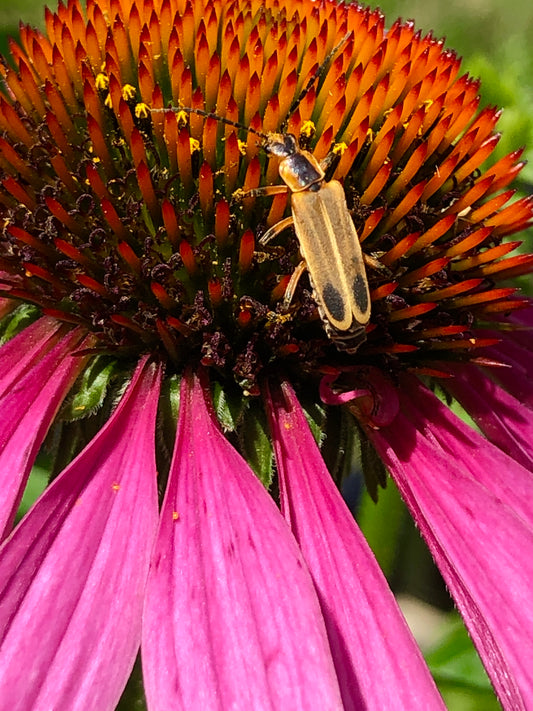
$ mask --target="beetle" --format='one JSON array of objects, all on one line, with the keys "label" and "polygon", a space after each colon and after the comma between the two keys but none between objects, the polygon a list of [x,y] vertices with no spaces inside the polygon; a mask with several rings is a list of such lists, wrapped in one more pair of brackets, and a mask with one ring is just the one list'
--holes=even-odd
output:
[{"label": "beetle", "polygon": [[310,152],[300,149],[294,134],[265,134],[262,145],[266,151],[281,158],[278,170],[283,184],[247,191],[246,196],[269,195],[290,191],[291,216],[273,225],[260,239],[260,244],[265,244],[291,225],[294,227],[303,261],[296,269],[287,288],[285,302],[287,306],[303,269],[307,269],[318,310],[328,335],[338,348],[353,354],[366,339],[366,327],[370,318],[371,303],[364,261],[358,235],[347,206],[344,188],[338,180],[326,181],[325,169]]},{"label": "beetle", "polygon": [[[267,153],[281,158],[278,170],[283,184],[235,192],[234,197],[243,198],[290,193],[291,215],[269,228],[259,241],[263,245],[289,227],[293,225],[303,260],[295,269],[286,291],[284,302],[288,309],[299,277],[307,268],[316,304],[327,333],[338,349],[354,354],[366,338],[366,326],[370,320],[371,302],[365,266],[359,238],[348,208],[343,185],[337,180],[326,180],[325,168],[309,151],[301,149],[295,136],[290,133],[264,133],[204,110],[184,107],[171,109],[215,119],[257,135],[261,140],[261,146]],[[347,40],[349,33],[329,54],[289,110],[290,116],[334,54]]]}]

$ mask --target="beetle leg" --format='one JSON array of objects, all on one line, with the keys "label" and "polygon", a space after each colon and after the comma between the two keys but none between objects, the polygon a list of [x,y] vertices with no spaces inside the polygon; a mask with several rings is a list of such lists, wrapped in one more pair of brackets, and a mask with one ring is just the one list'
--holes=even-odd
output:
[{"label": "beetle leg", "polygon": [[392,273],[390,269],[378,259],[370,254],[363,252],[362,256],[366,267],[374,271],[380,272],[382,276],[385,275],[388,277],[392,277]]},{"label": "beetle leg", "polygon": [[271,196],[281,194],[285,194],[289,192],[289,188],[283,184],[282,185],[264,186],[247,190],[241,189],[236,190],[233,194],[232,197],[237,200],[241,200],[252,197],[258,197]]},{"label": "beetle leg", "polygon": [[292,225],[294,221],[292,216],[283,219],[276,223],[271,227],[267,229],[258,242],[262,245],[266,244],[283,231],[288,227]]},{"label": "beetle leg", "polygon": [[284,310],[288,310],[289,307],[292,300],[298,283],[303,273],[307,270],[307,264],[303,259],[296,267],[292,274],[284,294],[283,305]]}]

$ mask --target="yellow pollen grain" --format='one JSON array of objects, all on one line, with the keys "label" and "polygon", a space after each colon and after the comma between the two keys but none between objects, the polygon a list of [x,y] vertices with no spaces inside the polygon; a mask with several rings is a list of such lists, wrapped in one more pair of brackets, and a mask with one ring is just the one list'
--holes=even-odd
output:
[{"label": "yellow pollen grain", "polygon": [[109,79],[106,74],[102,73],[98,73],[95,79],[95,85],[98,90],[107,90],[109,86]]},{"label": "yellow pollen grain", "polygon": [[293,315],[289,313],[285,314],[281,314],[271,311],[267,312],[267,321],[271,323],[284,323],[289,321],[293,319]]},{"label": "yellow pollen grain", "polygon": [[316,128],[314,122],[310,120],[306,120],[303,124],[300,131],[300,137],[311,138],[315,134]]},{"label": "yellow pollen grain", "polygon": [[137,91],[135,87],[133,85],[129,84],[125,84],[122,88],[122,98],[126,101],[130,101],[134,99],[136,95]]},{"label": "yellow pollen grain", "polygon": [[150,108],[145,102],[137,103],[134,110],[135,116],[138,119],[146,119],[150,116],[151,112],[150,113]]},{"label": "yellow pollen grain", "polygon": [[113,483],[112,488],[112,490],[116,492],[120,490],[120,485],[117,483]]},{"label": "yellow pollen grain", "polygon": [[191,137],[190,136],[189,141],[189,142],[191,154],[195,152],[200,151],[200,144],[198,140]]},{"label": "yellow pollen grain", "polygon": [[110,94],[107,94],[106,99],[105,97],[104,105],[108,108],[112,109],[112,100]]},{"label": "yellow pollen grain", "polygon": [[188,121],[188,116],[187,112],[181,110],[176,113],[176,119],[179,127],[181,128],[187,125]]},{"label": "yellow pollen grain", "polygon": [[344,142],[339,142],[334,145],[332,149],[333,154],[342,156],[344,154],[348,147],[346,143]]},{"label": "yellow pollen grain", "polygon": [[242,155],[246,155],[246,142],[242,141],[243,140],[238,139],[238,149],[241,154]]},{"label": "yellow pollen grain", "polygon": [[179,518],[179,512],[175,511],[173,511],[172,515],[172,519],[175,521],[177,521]]}]

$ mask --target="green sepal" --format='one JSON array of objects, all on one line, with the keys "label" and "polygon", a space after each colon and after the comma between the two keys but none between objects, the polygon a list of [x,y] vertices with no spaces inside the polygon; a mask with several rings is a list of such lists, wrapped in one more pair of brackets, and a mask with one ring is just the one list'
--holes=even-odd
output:
[{"label": "green sepal", "polygon": [[156,432],[156,450],[157,466],[159,474],[159,485],[163,487],[169,470],[175,443],[180,400],[180,394],[181,376],[174,374],[164,379],[161,387]]},{"label": "green sepal", "polygon": [[70,395],[63,406],[60,415],[61,419],[71,422],[82,419],[95,413],[101,406],[108,392],[111,380],[117,369],[117,361],[106,356],[96,356],[86,366],[73,387]]},{"label": "green sepal", "polygon": [[[72,388],[69,398],[64,403],[47,435],[41,451],[50,461],[51,479],[58,475],[104,427],[125,391],[131,378],[131,371],[121,369],[119,362],[106,356],[97,356],[89,363]],[[82,407],[84,402],[83,398],[76,403],[79,393],[86,393],[84,410],[76,409]],[[100,372],[102,375],[98,387],[94,382],[98,381]],[[80,387],[81,382],[87,388]],[[102,380],[106,386],[102,388]]]},{"label": "green sepal", "polygon": [[239,436],[242,453],[246,460],[268,490],[272,482],[274,471],[274,461],[273,450],[267,420],[263,410],[255,400],[249,407],[239,429]]},{"label": "green sepal", "polygon": [[315,441],[320,447],[323,443],[326,437],[325,430],[327,419],[327,408],[319,403],[319,402],[300,400],[301,405]]},{"label": "green sepal", "polygon": [[321,454],[334,481],[339,485],[354,469],[358,469],[358,464],[354,462],[354,454],[357,450],[355,443],[357,439],[357,429],[353,427],[353,416],[343,408],[330,406],[327,410],[327,417],[325,425],[325,437],[321,447]]},{"label": "green sepal", "polygon": [[39,318],[41,314],[40,310],[36,306],[29,304],[22,304],[5,316],[0,322],[0,346],[8,341]]},{"label": "green sepal", "polygon": [[379,487],[386,488],[387,482],[387,471],[383,463],[369,439],[361,432],[360,443],[360,453],[361,465],[368,493],[373,501],[377,504]]},{"label": "green sepal", "polygon": [[248,406],[248,400],[244,398],[241,390],[236,388],[234,393],[228,387],[224,387],[217,381],[213,381],[212,393],[213,403],[218,420],[225,431],[235,432],[239,424],[243,419],[244,413]]},{"label": "green sepal", "polygon": [[109,416],[106,408],[102,408],[99,412],[82,420],[78,419],[71,422],[63,421],[57,421],[50,430],[41,450],[49,463],[51,481],[68,465],[101,430]]},{"label": "green sepal", "polygon": [[353,464],[353,457],[357,435],[356,429],[352,425],[353,417],[342,408],[325,406],[317,402],[303,403],[304,412],[314,438],[318,445],[329,472],[338,485],[343,478],[349,474]]},{"label": "green sepal", "polygon": [[147,711],[147,704],[144,691],[140,654],[138,656],[136,662],[116,708],[116,711]]},{"label": "green sepal", "polygon": [[175,432],[178,417],[180,400],[181,375],[174,374],[164,379],[161,387],[160,406],[160,411],[162,416],[169,419],[173,422],[173,428]]}]

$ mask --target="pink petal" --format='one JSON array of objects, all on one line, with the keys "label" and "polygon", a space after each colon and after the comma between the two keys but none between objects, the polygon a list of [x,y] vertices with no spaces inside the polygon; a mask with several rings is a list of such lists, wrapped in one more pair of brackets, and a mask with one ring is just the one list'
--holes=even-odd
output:
[{"label": "pink petal", "polygon": [[107,424],[84,450],[50,486],[0,549],[0,690],[1,708],[11,711],[83,710],[110,711],[114,709],[131,669],[139,646],[143,595],[158,518],[154,445],[155,418],[159,393],[160,369],[145,359],[139,366],[128,389]]},{"label": "pink petal", "polygon": [[413,379],[405,378],[400,391],[402,411],[390,426],[368,433],[396,481],[415,520],[426,540],[462,615],[505,709],[527,709],[533,697],[533,585],[533,478],[530,472],[459,420],[435,396]]},{"label": "pink petal", "polygon": [[288,383],[284,383],[283,392],[274,392],[270,400],[270,418],[279,476],[282,510],[300,545],[319,595],[343,698],[344,709],[444,709],[443,703],[415,642],[380,569],[369,547],[337,489],[325,465],[294,392]]},{"label": "pink petal", "polygon": [[481,430],[489,440],[526,468],[533,470],[533,420],[531,410],[495,383],[477,367],[469,365],[454,364],[453,369],[454,378],[446,382],[446,388],[471,416]]},{"label": "pink petal", "polygon": [[79,330],[72,331],[59,340],[61,331],[46,323],[48,319],[41,319],[10,341],[0,350],[1,382],[0,408],[3,414],[0,423],[0,534],[9,535],[34,459],[60,406],[73,383],[87,361],[87,357],[74,357],[70,355],[81,343],[83,335]]},{"label": "pink petal", "polygon": [[191,375],[183,377],[176,445],[147,592],[142,647],[146,695],[151,711],[174,709],[221,709],[292,709],[342,709],[340,697],[323,622],[313,585],[294,539],[274,503],[246,463],[221,433],[207,394],[197,377]]},{"label": "pink petal", "polygon": [[13,382],[26,373],[33,365],[36,359],[40,360],[60,339],[66,333],[57,320],[45,317],[38,320],[24,329],[0,348],[0,395],[3,395],[6,390],[12,387]]},{"label": "pink petal", "polygon": [[485,332],[481,335],[493,338],[500,338],[498,345],[483,350],[483,356],[508,366],[486,368],[490,377],[498,382],[511,394],[518,400],[529,408],[533,410],[533,341],[532,337],[533,321],[533,307],[516,312],[508,319],[515,324],[516,329],[503,332],[494,330]]},{"label": "pink petal", "polygon": [[[507,320],[530,329],[533,328],[533,299],[530,298],[525,300],[528,304],[527,308],[517,310],[511,314],[509,318],[504,319],[506,322]],[[524,331],[522,333],[526,336],[525,340],[527,341],[530,348],[531,346],[530,332]]]},{"label": "pink petal", "polygon": [[[496,346],[486,349],[484,353],[495,360],[506,364],[508,367],[491,368],[488,372],[490,376],[496,380],[511,394],[531,410],[533,410],[533,351],[522,343],[518,333],[511,332],[505,335],[505,339]],[[490,336],[499,335],[490,331]]]}]

